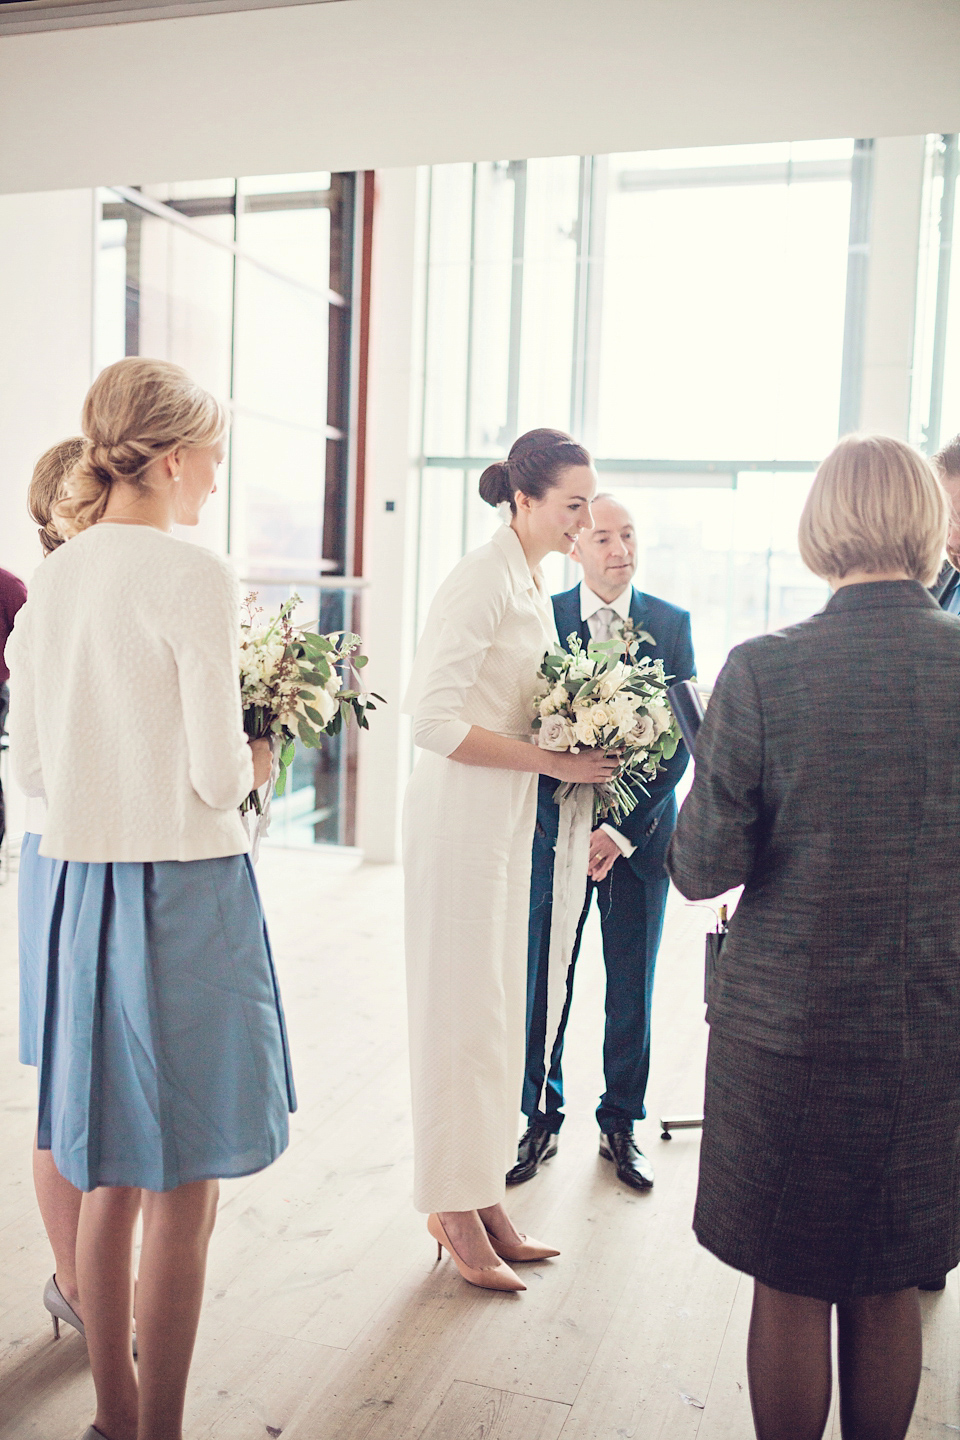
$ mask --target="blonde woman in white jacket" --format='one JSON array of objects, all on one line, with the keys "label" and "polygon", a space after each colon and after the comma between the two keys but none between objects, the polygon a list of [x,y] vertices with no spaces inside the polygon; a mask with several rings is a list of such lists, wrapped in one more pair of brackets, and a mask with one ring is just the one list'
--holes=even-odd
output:
[{"label": "blonde woman in white jacket", "polygon": [[[253,1173],[271,1163],[288,1144],[287,1116],[295,1104],[280,1001],[238,804],[269,775],[269,750],[243,734],[238,685],[239,588],[226,561],[169,533],[173,524],[196,524],[224,455],[226,415],[178,366],[131,357],[105,370],[90,389],[83,411],[84,452],[54,510],[59,530],[73,537],[39,568],[7,649],[12,671],[11,746],[18,782],[48,806],[40,854],[56,862],[56,882],[37,896],[28,923],[48,956],[38,1053],[38,1144],[50,1150],[59,1173],[83,1193],[77,1241],[77,1277],[98,1404],[88,1440],[181,1440],[183,1403],[202,1297],[207,1248],[215,1217],[219,1178]],[[137,1295],[139,1379],[130,1350],[134,1228],[142,1208],[143,1228]]]}]

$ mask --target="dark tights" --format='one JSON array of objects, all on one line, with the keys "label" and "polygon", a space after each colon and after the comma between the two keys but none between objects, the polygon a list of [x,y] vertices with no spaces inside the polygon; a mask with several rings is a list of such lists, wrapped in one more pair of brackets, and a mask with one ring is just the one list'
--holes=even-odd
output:
[{"label": "dark tights", "polygon": [[[756,1281],[748,1344],[748,1376],[757,1440],[820,1440],[829,1414],[832,1381],[830,1328],[831,1306],[825,1301],[780,1292]],[[883,1295],[859,1298],[838,1305],[838,1362],[842,1440],[904,1440],[917,1396],[921,1369],[921,1328],[919,1302],[916,1288]]]}]

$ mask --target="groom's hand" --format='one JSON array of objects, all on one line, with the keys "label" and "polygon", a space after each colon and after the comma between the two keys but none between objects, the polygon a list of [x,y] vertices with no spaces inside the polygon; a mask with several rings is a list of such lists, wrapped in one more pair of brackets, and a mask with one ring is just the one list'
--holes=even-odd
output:
[{"label": "groom's hand", "polygon": [[598,827],[591,833],[589,848],[588,873],[591,880],[598,883],[606,877],[615,862],[623,853],[607,832]]}]

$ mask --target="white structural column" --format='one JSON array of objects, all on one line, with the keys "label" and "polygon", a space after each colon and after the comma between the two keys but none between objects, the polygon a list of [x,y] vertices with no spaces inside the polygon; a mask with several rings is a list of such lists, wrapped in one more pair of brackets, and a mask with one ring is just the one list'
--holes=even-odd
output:
[{"label": "white structural column", "polygon": [[861,401],[859,427],[862,431],[885,433],[905,440],[908,436],[914,341],[925,137],[880,138],[874,143],[872,208],[866,302]]},{"label": "white structural column", "polygon": [[418,169],[404,168],[377,171],[373,258],[364,545],[364,571],[370,587],[364,592],[363,621],[365,648],[370,657],[366,683],[389,701],[371,719],[371,730],[361,736],[358,808],[358,842],[369,861],[392,863],[398,859],[401,803],[410,763],[410,724],[399,711],[412,656],[412,623],[417,551],[417,473],[412,462],[417,448],[419,384],[415,372],[415,329],[418,313]]}]

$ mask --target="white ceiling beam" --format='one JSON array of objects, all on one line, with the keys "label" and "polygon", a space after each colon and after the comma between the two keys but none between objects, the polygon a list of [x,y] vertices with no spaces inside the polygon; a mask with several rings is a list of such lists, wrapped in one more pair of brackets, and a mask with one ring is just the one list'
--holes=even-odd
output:
[{"label": "white ceiling beam", "polygon": [[899,135],[960,130],[960,4],[953,0],[612,0],[350,0],[3,37],[0,41],[0,190],[17,191],[324,169],[354,169],[485,158],[508,158],[829,137]]}]

